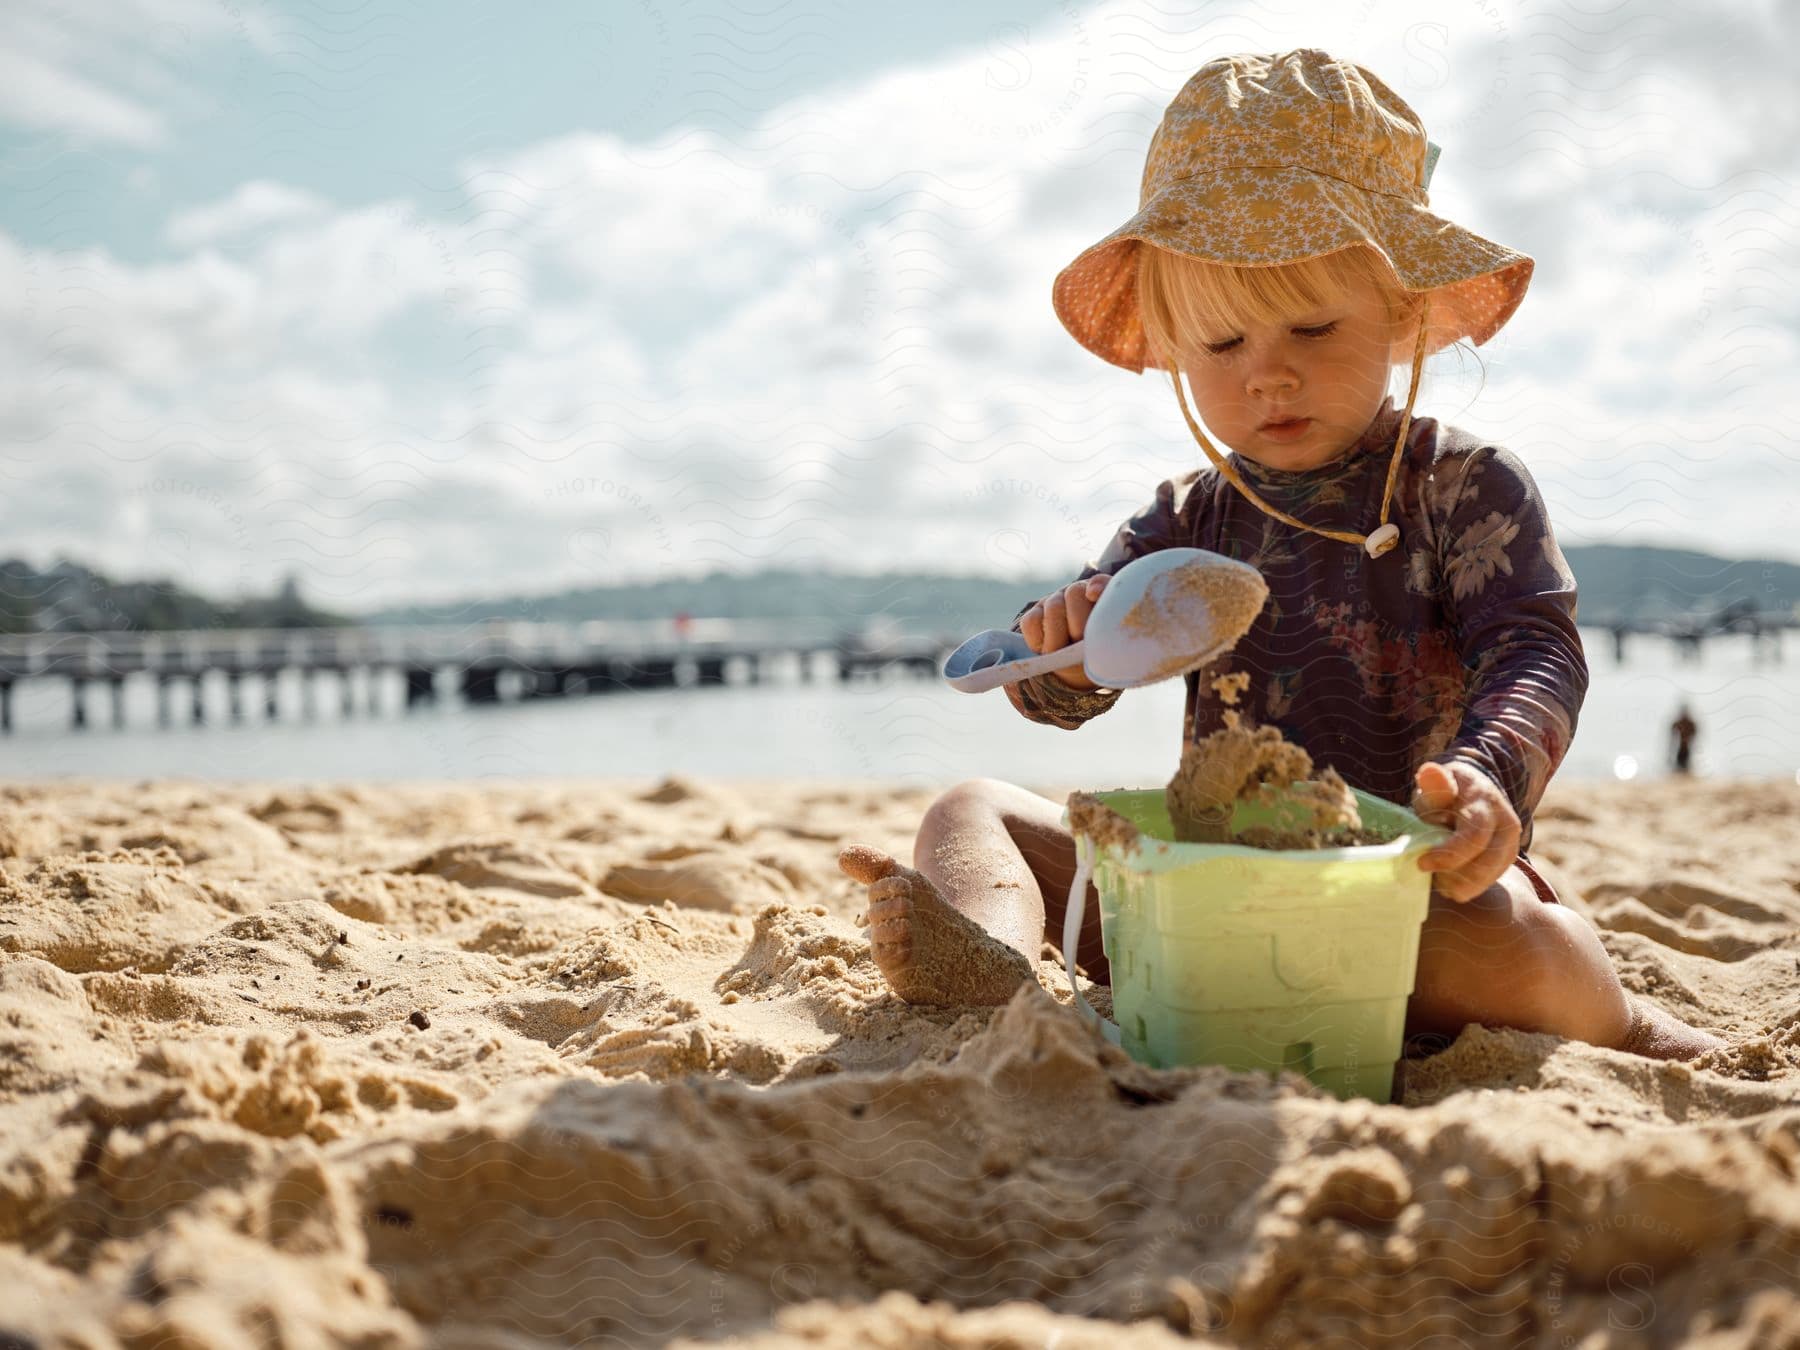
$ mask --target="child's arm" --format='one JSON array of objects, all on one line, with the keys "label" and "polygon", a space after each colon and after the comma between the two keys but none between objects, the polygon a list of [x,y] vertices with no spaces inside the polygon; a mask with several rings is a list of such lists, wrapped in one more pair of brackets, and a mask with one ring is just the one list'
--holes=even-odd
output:
[{"label": "child's arm", "polygon": [[1532,812],[1572,739],[1589,676],[1576,621],[1576,581],[1554,537],[1538,486],[1517,456],[1502,447],[1484,446],[1453,464],[1438,491],[1449,508],[1438,538],[1438,562],[1463,663],[1472,673],[1465,695],[1465,714],[1452,744],[1427,762],[1470,765],[1498,787],[1522,824],[1519,851],[1529,849]]},{"label": "child's arm", "polygon": [[[1101,573],[1111,576],[1136,557],[1168,547],[1185,545],[1195,537],[1195,523],[1191,514],[1198,504],[1193,488],[1200,474],[1197,470],[1160,483],[1151,502],[1124,522],[1096,561],[1083,568],[1074,580],[1079,583]],[[1049,673],[1004,686],[1010,703],[1029,720],[1070,730],[1112,708],[1122,691],[1116,689],[1076,690]],[[1010,627],[1018,633],[1023,616],[1037,600],[1023,606]]]}]

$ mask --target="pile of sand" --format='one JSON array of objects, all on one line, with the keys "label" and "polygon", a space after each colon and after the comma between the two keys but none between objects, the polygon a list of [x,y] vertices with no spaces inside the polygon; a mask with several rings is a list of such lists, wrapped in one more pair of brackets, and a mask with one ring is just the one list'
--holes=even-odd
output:
[{"label": "pile of sand", "polygon": [[1555,1038],[1469,1027],[1452,1046],[1402,1064],[1396,1105],[1338,1101],[1294,1076],[1144,1069],[1103,1044],[1075,1018],[1056,963],[1001,1010],[911,1009],[888,996],[856,922],[862,893],[833,866],[843,843],[870,842],[906,858],[928,791],[792,783],[731,787],[671,780],[654,787],[582,784],[298,788],[154,783],[0,788],[0,1345],[535,1347],[739,1337],[758,1345],[1126,1346],[1200,1343],[1474,1345],[1776,1344],[1800,1339],[1800,788],[1776,784],[1555,789],[1539,814],[1537,855],[1561,866],[1632,989],[1734,1042],[1693,1066],[1658,1063]]},{"label": "pile of sand", "polygon": [[[1327,767],[1315,778],[1312,758],[1304,748],[1286,741],[1278,727],[1253,723],[1233,706],[1225,707],[1221,728],[1203,737],[1184,741],[1179,763],[1164,792],[1174,838],[1186,843],[1237,844],[1278,850],[1327,848],[1388,841],[1387,833],[1364,827],[1353,791],[1335,768]],[[1215,677],[1209,684],[1225,705],[1236,705],[1250,678],[1245,671]],[[1281,807],[1283,813],[1271,822],[1239,828],[1232,823],[1240,803]],[[1090,797],[1080,803],[1081,814],[1089,818],[1109,808]],[[1117,838],[1120,832],[1115,821],[1108,833]]]}]

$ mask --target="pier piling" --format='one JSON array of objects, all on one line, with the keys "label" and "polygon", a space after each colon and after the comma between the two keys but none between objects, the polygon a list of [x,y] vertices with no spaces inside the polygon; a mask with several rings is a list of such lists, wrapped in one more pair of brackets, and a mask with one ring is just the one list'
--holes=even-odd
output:
[{"label": "pier piling", "polygon": [[[219,630],[77,633],[59,631],[0,635],[0,732],[13,729],[12,685],[27,678],[65,681],[70,689],[70,725],[87,729],[89,685],[108,682],[114,728],[125,725],[126,682],[139,675],[154,682],[156,723],[166,729],[183,715],[196,727],[207,724],[207,680],[215,678],[224,685],[224,705],[214,711],[241,725],[248,718],[246,682],[261,680],[262,721],[280,719],[283,672],[292,668],[300,682],[299,706],[288,713],[315,718],[318,672],[329,671],[338,683],[338,709],[347,721],[364,706],[371,717],[380,713],[385,680],[408,709],[457,695],[473,705],[644,690],[715,687],[793,677],[806,684],[894,665],[933,673],[957,637],[883,634],[873,643],[861,629],[830,620],[689,619],[613,620],[563,623],[494,621],[481,625],[404,626],[303,630]],[[186,680],[188,707],[177,709],[172,685]]]}]

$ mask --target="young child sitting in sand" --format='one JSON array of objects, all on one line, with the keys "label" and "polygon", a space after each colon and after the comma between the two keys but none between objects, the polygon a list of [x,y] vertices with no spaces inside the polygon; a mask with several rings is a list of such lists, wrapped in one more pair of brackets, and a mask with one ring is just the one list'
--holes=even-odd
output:
[{"label": "young child sitting in sand", "polygon": [[[1547,1032],[1660,1058],[1691,1058],[1723,1043],[1626,994],[1591,924],[1565,906],[1528,859],[1532,812],[1569,743],[1589,678],[1575,621],[1576,588],[1531,475],[1512,452],[1412,411],[1423,357],[1462,338],[1487,342],[1522,302],[1534,262],[1425,210],[1435,153],[1415,112],[1372,73],[1313,48],[1209,61],[1181,89],[1151,140],[1138,213],[1060,272],[1052,294],[1058,317],[1083,346],[1124,369],[1167,371],[1185,420],[1211,465],[1165,481],[1075,581],[1022,610],[1014,625],[1038,653],[1078,640],[1108,577],[1132,559],[1172,545],[1205,548],[1256,566],[1271,594],[1235,650],[1187,676],[1186,742],[1217,730],[1222,708],[1210,685],[1228,671],[1248,676],[1240,707],[1355,785],[1455,830],[1420,866],[1435,874],[1406,1031],[1454,1037],[1468,1021]],[[1047,923],[1059,934],[1076,858],[1059,803],[998,780],[980,779],[952,786],[927,808],[914,845],[914,869],[863,845],[844,849],[839,866],[868,887],[868,929],[875,959],[898,995],[913,1003],[998,1004],[1034,977]],[[1077,666],[1005,687],[1026,718],[1071,730],[1112,707],[1120,691],[1095,688]],[[1077,957],[1098,982],[1108,979],[1093,891]],[[1410,364],[1412,384],[1403,411],[1385,394],[1393,366]],[[1221,458],[1190,413],[1182,375],[1208,428],[1234,451]]]}]

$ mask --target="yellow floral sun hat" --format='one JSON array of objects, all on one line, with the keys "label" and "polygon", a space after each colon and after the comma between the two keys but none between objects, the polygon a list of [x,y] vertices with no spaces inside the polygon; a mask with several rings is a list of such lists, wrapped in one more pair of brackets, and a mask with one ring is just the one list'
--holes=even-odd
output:
[{"label": "yellow floral sun hat", "polygon": [[1438,155],[1417,113],[1371,71],[1312,47],[1280,53],[1231,55],[1206,63],[1183,85],[1151,139],[1140,189],[1140,209],[1125,224],[1081,253],[1055,277],[1052,299],[1059,320],[1082,345],[1109,362],[1138,373],[1158,364],[1147,343],[1137,293],[1137,254],[1144,244],[1217,263],[1244,266],[1283,266],[1366,245],[1384,258],[1403,289],[1428,294],[1412,354],[1412,381],[1376,530],[1367,535],[1315,529],[1264,504],[1207,442],[1188,409],[1178,372],[1170,372],[1189,428],[1217,468],[1262,510],[1302,529],[1363,545],[1372,557],[1390,550],[1399,537],[1386,518],[1425,355],[1465,336],[1480,346],[1497,332],[1522,302],[1535,262],[1427,210],[1427,187]]}]

